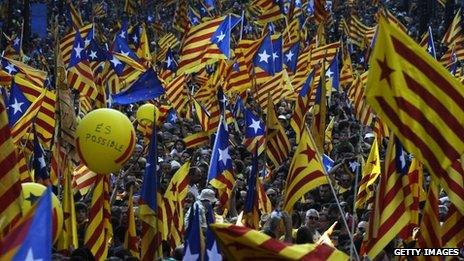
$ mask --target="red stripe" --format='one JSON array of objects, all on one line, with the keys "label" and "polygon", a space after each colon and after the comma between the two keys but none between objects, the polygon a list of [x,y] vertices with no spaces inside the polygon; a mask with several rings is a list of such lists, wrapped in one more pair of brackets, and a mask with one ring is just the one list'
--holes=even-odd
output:
[{"label": "red stripe", "polygon": [[[323,177],[325,176],[323,172],[316,170],[317,171],[312,171],[309,173],[304,173],[300,175],[305,175],[305,177],[298,181],[287,194],[291,197],[297,193],[300,190],[308,183],[318,178]],[[287,185],[288,187],[291,183],[292,185],[294,181],[293,179],[289,181]],[[303,190],[306,192],[310,192],[308,191],[314,188],[313,187],[309,188]],[[290,198],[289,198],[285,200],[287,203]],[[307,167],[303,167],[304,170]]]},{"label": "red stripe", "polygon": [[404,124],[394,110],[383,97],[375,97],[379,104],[383,109],[393,123],[393,124],[397,126],[400,131],[406,138],[410,140],[419,148],[420,148],[422,153],[432,169],[437,175],[442,176],[444,172],[440,165],[440,161],[438,160],[433,152],[421,138],[414,132],[409,128],[409,126]]},{"label": "red stripe", "polygon": [[130,142],[128,146],[124,152],[120,157],[115,160],[116,163],[120,164],[129,157],[132,152],[134,148],[135,139],[134,137],[134,133],[132,132],[131,131]]}]

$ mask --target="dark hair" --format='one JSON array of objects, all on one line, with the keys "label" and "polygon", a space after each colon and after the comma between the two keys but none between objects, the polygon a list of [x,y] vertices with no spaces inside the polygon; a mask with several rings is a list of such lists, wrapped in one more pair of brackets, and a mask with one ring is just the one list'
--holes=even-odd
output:
[{"label": "dark hair", "polygon": [[313,240],[313,234],[309,228],[305,226],[298,228],[296,235],[295,243],[298,244],[314,243]]}]

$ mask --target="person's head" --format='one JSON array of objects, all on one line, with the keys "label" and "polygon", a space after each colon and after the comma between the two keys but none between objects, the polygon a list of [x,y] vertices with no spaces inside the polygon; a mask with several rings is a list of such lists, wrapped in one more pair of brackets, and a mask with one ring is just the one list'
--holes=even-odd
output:
[{"label": "person's head", "polygon": [[319,195],[322,202],[325,203],[329,201],[330,201],[331,197],[332,197],[330,187],[329,185],[322,185],[320,186],[319,187]]},{"label": "person's head", "polygon": [[266,194],[271,202],[273,206],[275,206],[277,202],[277,195],[278,197],[276,190],[272,188],[269,188],[266,192]]},{"label": "person's head", "polygon": [[210,204],[213,208],[217,202],[216,196],[214,191],[211,189],[206,188],[201,191],[200,198],[199,198],[203,205],[206,207]]},{"label": "person's head", "polygon": [[182,154],[181,159],[179,159],[183,162],[187,162],[190,158],[191,157],[190,153],[184,151]]},{"label": "person's head", "polygon": [[87,220],[88,216],[88,208],[86,204],[82,202],[78,202],[75,204],[76,216],[76,221],[79,225],[80,224]]},{"label": "person's head", "polygon": [[177,140],[175,144],[175,149],[179,152],[181,152],[185,150],[185,142],[184,144],[183,140]]},{"label": "person's head", "polygon": [[309,209],[306,213],[305,217],[306,219],[306,226],[311,229],[316,229],[317,227],[318,222],[319,218],[319,214],[317,210],[313,209]]},{"label": "person's head", "polygon": [[338,184],[342,187],[346,189],[350,188],[352,184],[352,178],[351,174],[344,172],[346,171],[341,171],[340,174],[339,180]]},{"label": "person's head", "polygon": [[358,233],[363,234],[365,231],[366,233],[368,223],[365,221],[360,221],[357,226],[357,231]]}]

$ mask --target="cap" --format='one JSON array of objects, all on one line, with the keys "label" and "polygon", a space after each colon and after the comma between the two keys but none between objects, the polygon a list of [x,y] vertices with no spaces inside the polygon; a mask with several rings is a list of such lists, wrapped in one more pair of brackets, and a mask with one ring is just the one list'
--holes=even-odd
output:
[{"label": "cap", "polygon": [[285,115],[281,115],[277,117],[279,118],[277,119],[282,120],[280,119],[284,120],[288,120],[287,119]]},{"label": "cap", "polygon": [[364,137],[364,139],[373,138],[375,137],[373,133],[366,133]]},{"label": "cap", "polygon": [[357,227],[360,228],[366,229],[367,227],[367,222],[366,221],[362,221],[358,223]]},{"label": "cap", "polygon": [[217,200],[215,196],[215,192],[213,190],[209,189],[203,189],[201,192],[200,197],[200,201],[206,200],[210,202],[210,203],[214,203],[218,201]]}]

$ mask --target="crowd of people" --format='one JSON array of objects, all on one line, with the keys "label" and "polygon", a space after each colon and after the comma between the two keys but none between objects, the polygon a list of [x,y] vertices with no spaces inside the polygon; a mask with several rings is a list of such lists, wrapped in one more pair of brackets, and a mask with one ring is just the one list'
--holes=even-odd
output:
[{"label": "crowd of people", "polygon": [[[264,154],[258,160],[259,175],[264,177],[264,188],[272,206],[272,212],[260,215],[260,230],[273,238],[295,244],[316,243],[320,241],[321,235],[336,223],[330,238],[336,248],[348,254],[352,253],[352,244],[359,254],[368,225],[370,211],[367,207],[354,210],[357,188],[361,180],[362,166],[370,151],[375,136],[373,126],[364,126],[356,117],[352,105],[345,92],[331,92],[326,119],[333,119],[334,123],[331,140],[325,145],[330,148],[328,156],[335,162],[329,172],[331,184],[322,185],[306,194],[302,200],[296,203],[292,213],[281,211],[287,175],[289,171],[293,153],[297,145],[294,131],[290,124],[295,103],[283,99],[275,105],[278,118],[289,139],[292,149],[286,161],[269,175],[267,160]],[[194,148],[187,148],[183,139],[192,134],[200,132],[202,128],[197,119],[180,117],[160,125],[157,134],[158,147],[157,152],[158,161],[159,193],[164,194],[174,173],[185,163],[190,161],[189,180],[189,191],[183,205],[186,228],[190,222],[188,213],[195,202],[201,202],[203,211],[201,222],[203,229],[207,226],[204,212],[212,206],[222,222],[236,224],[246,205],[247,180],[252,164],[252,155],[242,144],[246,126],[243,115],[235,119],[237,123],[228,130],[232,146],[229,151],[233,164],[235,183],[232,193],[227,214],[223,215],[218,203],[220,198],[216,191],[207,181],[213,142]],[[430,24],[434,37],[438,57],[446,51],[440,41],[460,4],[450,0],[442,7],[438,1],[405,0],[401,1],[381,1],[377,4],[370,0],[339,1],[333,0],[331,12],[332,22],[327,28],[327,42],[333,42],[343,37],[339,25],[342,18],[356,15],[367,25],[374,26],[379,3],[383,5],[405,25],[410,36],[418,41]],[[132,188],[135,208],[137,212],[147,159],[145,137],[141,132],[137,132],[138,138],[134,153],[119,173],[113,173],[110,179],[111,191],[116,191],[111,203],[111,220],[113,236],[108,255],[108,260],[137,260],[124,246],[130,192]],[[36,1],[47,3],[49,12],[48,36],[43,39],[34,34],[23,38],[23,61],[33,67],[49,72],[49,88],[55,88],[55,74],[56,36],[61,37],[69,31],[71,23],[64,0]],[[124,1],[102,0],[102,5],[106,14],[93,20],[97,29],[109,45],[118,29],[121,16],[127,16],[131,22],[146,21],[147,17],[160,24],[163,31],[180,35],[173,26],[177,2],[164,4],[170,1],[141,1],[148,9],[129,15],[124,12]],[[54,260],[92,260],[92,254],[84,245],[84,235],[89,222],[90,195],[75,194],[76,219],[78,228],[79,247],[68,256],[58,253],[54,253]],[[4,6],[2,14],[4,21],[4,35],[21,35],[24,6],[21,1],[7,1],[11,6]],[[227,11],[240,15],[248,1],[238,0],[216,0],[221,3],[212,15],[223,15]],[[174,246],[163,241],[164,260],[183,260],[183,245]],[[351,56],[356,75],[367,71],[367,64],[361,59],[366,54],[355,47]],[[87,22],[91,22],[93,1],[75,1],[75,5]],[[376,260],[389,260],[393,258],[393,248],[414,243],[392,241]],[[143,103],[117,107],[137,126],[136,112]],[[448,210],[450,202],[446,194],[440,194],[440,216],[442,223]],[[159,48],[156,37],[159,33],[149,29],[150,50],[155,51]],[[380,158],[383,163],[388,140],[379,141]],[[304,25],[310,29],[309,40],[317,36],[316,24],[309,22]],[[250,95],[244,103],[249,107],[257,107],[256,103]],[[310,112],[306,118],[307,127],[311,125],[312,119]],[[424,187],[428,187],[429,177],[425,170]],[[76,111],[81,118],[84,114],[79,115],[78,100],[76,95]],[[153,65],[160,68],[162,60]],[[137,218],[138,225],[137,229],[140,236],[140,224]],[[162,98],[158,103],[167,103]],[[7,41],[3,40],[3,48]],[[359,165],[353,167],[353,162]]]}]

